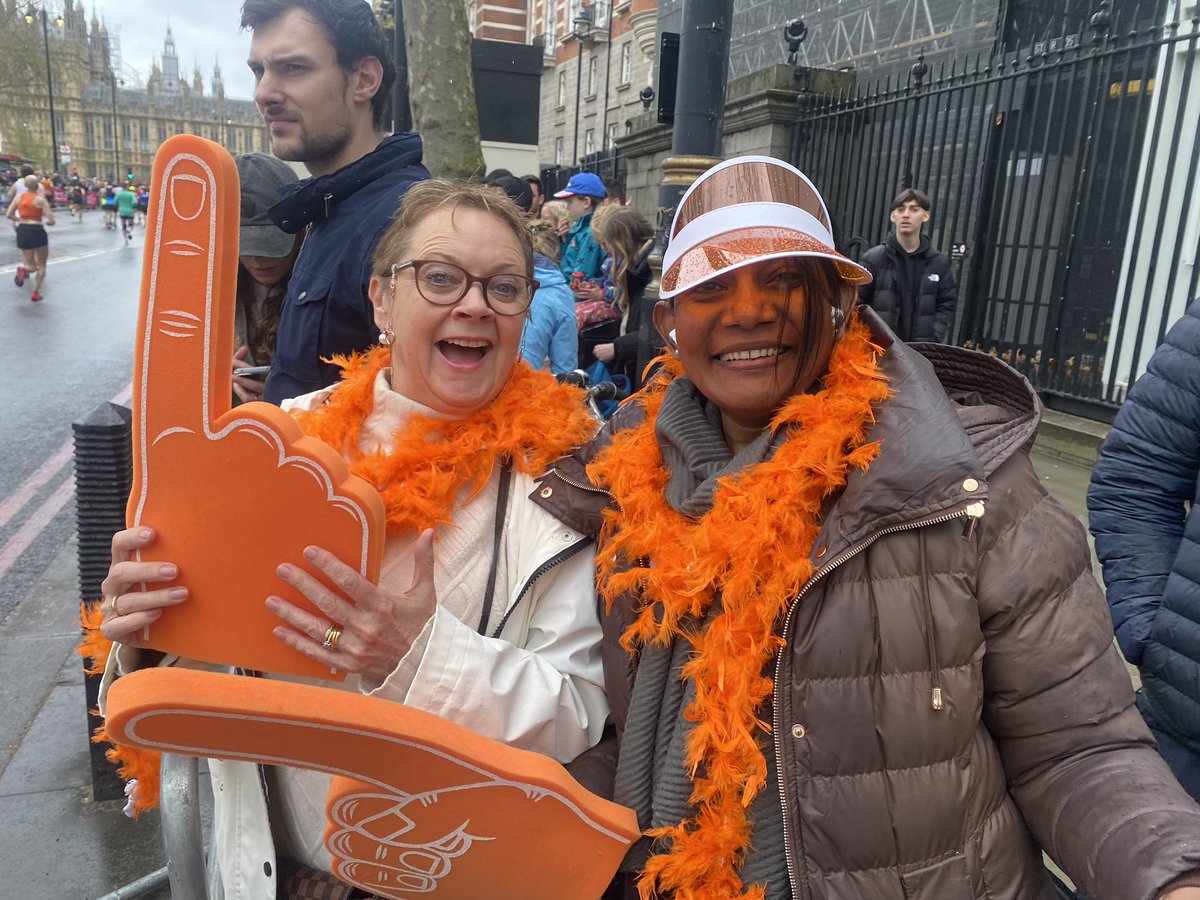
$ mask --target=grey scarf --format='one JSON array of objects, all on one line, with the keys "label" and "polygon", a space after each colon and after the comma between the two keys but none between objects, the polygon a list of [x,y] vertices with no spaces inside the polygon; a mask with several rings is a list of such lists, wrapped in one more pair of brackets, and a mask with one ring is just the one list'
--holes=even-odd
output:
[{"label": "grey scarf", "polygon": [[[641,650],[616,776],[615,800],[635,810],[641,829],[677,825],[695,812],[689,804],[692,783],[684,764],[685,744],[691,726],[682,713],[695,699],[695,684],[682,678],[681,669],[692,651],[689,642],[679,637],[668,647],[648,647]],[[734,456],[726,444],[718,408],[703,397],[685,376],[668,386],[656,423],[656,437],[669,472],[666,499],[674,510],[694,518],[711,509],[718,479],[770,458],[786,437],[765,432]],[[750,805],[751,846],[739,871],[745,884],[765,883],[767,900],[791,900],[774,748],[768,736],[763,735],[762,744],[768,772],[767,784]],[[663,851],[644,838],[632,847],[621,868],[627,871],[639,871],[651,853]],[[721,612],[719,597],[709,609],[701,628]],[[758,713],[770,722],[770,703]]]}]

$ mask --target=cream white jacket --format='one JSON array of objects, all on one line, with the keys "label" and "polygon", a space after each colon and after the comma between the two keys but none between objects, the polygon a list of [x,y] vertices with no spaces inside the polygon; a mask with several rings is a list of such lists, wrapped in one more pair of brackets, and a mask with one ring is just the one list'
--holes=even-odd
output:
[{"label": "cream white jacket", "polygon": [[[608,715],[599,648],[600,636],[593,582],[594,550],[590,540],[566,526],[528,498],[536,486],[528,476],[512,473],[492,613],[485,635],[476,631],[483,602],[452,612],[443,604],[442,583],[460,573],[490,566],[499,473],[494,473],[491,485],[456,511],[455,525],[439,531],[434,553],[439,605],[412,650],[382,685],[354,683],[361,692],[429,711],[492,738],[520,748],[543,753],[565,764],[598,742]],[[258,769],[251,763],[209,760],[214,797],[213,839],[226,900],[275,900],[276,854]],[[384,399],[377,391],[377,410],[385,420],[396,412],[396,394]],[[400,590],[409,584],[388,584],[389,558],[395,548],[389,539],[380,582]],[[319,403],[328,392],[322,391],[293,402],[306,408]],[[105,676],[105,687],[119,662],[115,652]]]}]

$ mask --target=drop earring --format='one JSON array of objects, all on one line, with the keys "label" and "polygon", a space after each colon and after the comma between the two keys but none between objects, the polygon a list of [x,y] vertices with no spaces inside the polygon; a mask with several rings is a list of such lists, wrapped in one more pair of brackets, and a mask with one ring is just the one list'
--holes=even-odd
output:
[{"label": "drop earring", "polygon": [[845,312],[838,306],[832,307],[832,322],[835,336],[840,337],[843,331],[845,322]]},{"label": "drop earring", "polygon": [[389,323],[379,334],[378,338],[380,346],[389,347],[394,343],[395,337],[394,331]]}]

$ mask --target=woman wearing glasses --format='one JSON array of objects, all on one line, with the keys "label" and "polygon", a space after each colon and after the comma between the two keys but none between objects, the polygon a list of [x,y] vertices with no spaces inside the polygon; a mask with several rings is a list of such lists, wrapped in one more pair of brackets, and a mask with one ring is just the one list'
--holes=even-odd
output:
[{"label": "woman wearing glasses", "polygon": [[[318,547],[304,553],[327,578],[327,586],[281,559],[280,578],[300,589],[324,614],[316,617],[274,596],[263,599],[280,620],[276,636],[296,651],[352,675],[347,687],[432,712],[493,738],[567,763],[598,742],[608,711],[603,691],[591,542],[529,499],[545,490],[534,483],[551,461],[595,432],[579,393],[520,361],[520,339],[536,283],[525,217],[506,197],[484,187],[426,180],[407,192],[402,209],[376,247],[370,290],[381,346],[345,362],[341,383],[287,403],[304,429],[340,450],[354,472],[375,483],[388,509],[387,545],[378,587]],[[314,880],[336,886],[322,840],[328,776],[280,767],[270,773],[270,820],[254,765],[222,762],[214,776],[217,797],[243,798],[237,822],[217,838],[226,890],[238,886],[238,896],[275,898],[275,880],[262,874],[280,869],[279,896],[310,896]],[[105,635],[133,647],[139,631],[178,601],[156,587],[162,563],[135,562],[134,551],[154,552],[133,530],[114,540],[114,563],[105,584]]]}]

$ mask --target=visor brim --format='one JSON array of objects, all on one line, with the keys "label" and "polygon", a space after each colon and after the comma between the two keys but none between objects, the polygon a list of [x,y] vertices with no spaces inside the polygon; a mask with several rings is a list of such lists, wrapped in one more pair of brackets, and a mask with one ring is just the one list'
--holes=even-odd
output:
[{"label": "visor brim", "polygon": [[739,229],[722,234],[684,252],[664,272],[660,282],[660,297],[666,299],[691,289],[722,274],[750,264],[772,259],[797,257],[829,259],[840,279],[852,285],[869,284],[873,279],[869,271],[811,236],[785,228],[763,226]]}]

